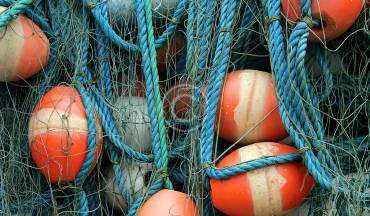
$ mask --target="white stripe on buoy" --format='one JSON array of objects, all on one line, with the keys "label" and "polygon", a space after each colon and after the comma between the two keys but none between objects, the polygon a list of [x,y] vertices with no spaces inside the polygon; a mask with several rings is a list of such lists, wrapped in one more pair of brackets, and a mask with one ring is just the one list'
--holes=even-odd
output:
[{"label": "white stripe on buoy", "polygon": [[[269,166],[262,169],[258,169],[248,172],[247,175],[250,190],[252,194],[253,203],[254,215],[273,215],[277,213],[284,214],[283,210],[281,193],[280,190],[285,183],[284,177],[280,175],[275,166]],[[249,161],[268,156],[272,156],[274,147],[267,145],[263,143],[262,144],[258,143],[238,150],[239,156],[240,154],[241,161]],[[266,208],[266,201],[268,204],[269,208]]]},{"label": "white stripe on buoy", "polygon": [[86,133],[88,131],[86,118],[82,118],[77,116],[70,113],[69,112],[67,116],[65,111],[56,109],[46,108],[47,109],[42,109],[33,114],[30,120],[29,127],[30,132],[29,133],[29,141],[33,140],[37,136],[46,133],[50,131],[57,132],[63,131],[80,132]]}]

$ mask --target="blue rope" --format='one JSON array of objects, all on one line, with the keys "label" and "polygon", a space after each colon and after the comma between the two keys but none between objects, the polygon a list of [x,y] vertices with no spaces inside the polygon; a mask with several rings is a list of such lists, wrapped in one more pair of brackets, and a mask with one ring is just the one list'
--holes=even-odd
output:
[{"label": "blue rope", "polygon": [[[48,24],[47,19],[43,18],[40,14],[36,13],[31,9],[30,8],[26,8],[25,7],[24,12],[27,16],[29,18],[39,25],[42,30],[46,33],[48,34],[52,34],[49,23]],[[0,0],[0,5],[6,7],[8,7],[12,5],[17,1],[14,0]]]},{"label": "blue rope", "polygon": [[[319,185],[326,190],[332,190],[332,177],[328,169],[334,172],[338,170],[325,146],[319,142],[324,140],[324,133],[322,117],[319,111],[319,101],[312,88],[307,80],[304,64],[306,54],[307,42],[309,31],[309,27],[307,23],[300,21],[296,24],[289,37],[288,44],[288,56],[285,52],[283,34],[283,30],[278,19],[271,19],[269,26],[270,49],[272,66],[275,73],[275,78],[279,100],[279,110],[284,123],[296,146],[302,153],[302,157],[309,171]],[[266,5],[268,17],[279,17],[281,10],[279,1],[275,1],[269,0]],[[310,19],[311,17],[310,7],[311,3],[309,0],[302,1],[302,14]],[[350,192],[362,197],[369,197],[369,194],[355,191]],[[343,192],[349,192],[340,185],[339,190]],[[299,110],[299,115],[296,111]]]},{"label": "blue rope", "polygon": [[220,169],[215,168],[212,162],[213,136],[215,118],[217,107],[218,99],[221,89],[222,81],[225,74],[228,60],[230,56],[230,47],[232,39],[232,29],[236,6],[236,1],[230,0],[223,0],[221,8],[220,27],[221,31],[218,32],[218,38],[216,50],[212,63],[211,74],[208,83],[208,88],[205,109],[205,114],[202,125],[200,144],[201,144],[201,161],[205,166],[205,171],[209,177],[217,179],[222,179],[251,170],[273,164],[280,163],[284,163],[300,159],[299,154],[294,154],[271,157],[261,159],[243,163],[233,166]]},{"label": "blue rope", "polygon": [[109,151],[112,162],[113,160],[113,164],[114,178],[115,182],[118,186],[120,193],[121,196],[124,197],[124,198],[126,202],[129,207],[132,201],[131,196],[126,190],[124,184],[126,180],[123,171],[122,173],[122,169],[120,166],[122,158],[119,157],[116,150],[111,146],[109,146]]},{"label": "blue rope", "polygon": [[[112,96],[112,92],[110,75],[109,66],[109,42],[105,36],[101,28],[95,20],[96,27],[97,47],[97,52],[98,50],[97,56],[99,60],[98,70],[99,70],[101,77],[99,81],[100,90],[110,99]],[[101,13],[103,18],[107,20],[108,18],[108,14],[106,4],[102,4],[101,9]]]},{"label": "blue rope", "polygon": [[[142,62],[146,85],[146,91],[148,110],[150,121],[152,136],[152,145],[154,156],[154,164],[157,169],[166,171],[168,162],[167,153],[167,135],[164,121],[163,104],[160,98],[160,93],[158,83],[159,82],[154,41],[154,36],[153,27],[151,19],[152,18],[151,14],[150,3],[148,0],[137,0],[135,2],[139,33],[139,42],[143,58]],[[166,187],[171,188],[173,187],[167,176],[164,180]]]},{"label": "blue rope", "polygon": [[24,12],[24,10],[32,4],[32,0],[19,0],[17,1],[4,11],[0,13],[0,29],[4,28],[5,27],[12,21],[17,18],[20,14]]},{"label": "blue rope", "polygon": [[110,109],[108,106],[107,102],[105,102],[103,97],[100,95],[98,90],[93,86],[91,86],[95,101],[95,109],[99,116],[104,130],[106,134],[111,141],[114,146],[120,150],[125,153],[125,155],[132,159],[145,162],[149,162],[153,161],[153,155],[146,155],[142,153],[138,152],[134,150],[129,146],[123,143],[121,136],[116,126],[116,122]]},{"label": "blue rope", "polygon": [[[107,17],[102,16],[101,9],[103,3],[99,4],[90,0],[84,0],[84,2],[90,9],[94,18],[95,18],[96,22],[100,27],[102,31],[108,39],[112,41],[112,43],[119,47],[120,47],[127,51],[133,51],[135,52],[140,50],[138,46],[122,39],[119,35],[114,32],[109,23]],[[171,23],[168,27],[167,30],[163,32],[155,42],[155,47],[160,48],[164,43],[174,32],[185,10],[187,0],[180,0],[177,6],[172,19],[170,19]]]}]

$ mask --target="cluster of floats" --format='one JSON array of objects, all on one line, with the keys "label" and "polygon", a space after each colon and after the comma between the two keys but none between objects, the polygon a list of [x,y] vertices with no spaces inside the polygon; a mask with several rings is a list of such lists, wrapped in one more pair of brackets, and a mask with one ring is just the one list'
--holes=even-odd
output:
[{"label": "cluster of floats", "polygon": [[[216,164],[218,168],[230,166],[268,156],[281,155],[298,152],[293,146],[279,143],[288,136],[278,111],[273,79],[270,73],[254,70],[239,70],[227,74],[218,108],[217,130],[220,137],[231,143],[237,142],[239,148],[227,155]],[[48,181],[62,185],[73,181],[84,163],[87,153],[88,129],[86,111],[78,91],[70,86],[56,86],[44,94],[34,108],[29,121],[29,144],[32,157],[36,165]],[[291,162],[261,168],[223,180],[210,179],[212,201],[215,208],[228,215],[283,215],[301,204],[314,186],[314,180],[309,174],[304,164],[300,162]],[[47,64],[49,56],[49,45],[48,38],[36,24],[22,14],[9,24],[10,28],[0,29],[0,81],[5,82],[23,80],[36,74]],[[151,151],[151,135],[144,86],[139,81],[132,96],[123,95],[115,99],[115,105],[119,110],[115,112],[116,118],[125,121],[124,126],[117,121],[124,142],[136,150],[147,153]],[[361,12],[363,5],[363,0],[319,0],[312,2],[312,13],[314,18],[323,21],[321,26],[312,28],[310,35],[310,42],[335,39],[349,29]],[[186,193],[163,189],[149,198],[139,209],[138,215],[198,215],[197,207]],[[141,195],[147,188],[145,176],[152,169],[151,164],[131,161],[126,161],[121,164],[123,172],[129,177],[125,183],[125,189],[135,195]],[[127,203],[120,194],[114,179],[113,169],[107,171],[107,199],[114,208],[127,209]],[[111,16],[122,17],[132,16],[133,4],[129,1],[108,1]],[[300,0],[282,0],[282,8],[286,17],[292,21],[300,20]],[[97,132],[97,146],[92,168],[94,167],[102,151],[103,133],[100,121],[96,116],[95,121]],[[157,50],[159,71],[166,71],[166,48]],[[176,6],[177,0],[168,0],[155,7],[163,13],[167,13],[166,9]],[[179,115],[183,115],[191,101],[178,101],[175,107]],[[175,46],[182,49],[185,42],[185,37],[176,36]],[[176,55],[177,49],[171,49],[170,54]],[[0,6],[0,13],[7,9]],[[128,10],[118,10],[121,6]],[[143,79],[141,73],[138,80]]]}]

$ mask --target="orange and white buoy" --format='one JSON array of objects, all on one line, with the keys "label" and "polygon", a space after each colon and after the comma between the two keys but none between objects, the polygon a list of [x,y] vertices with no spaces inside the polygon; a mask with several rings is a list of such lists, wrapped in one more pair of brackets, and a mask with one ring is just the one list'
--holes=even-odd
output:
[{"label": "orange and white buoy", "polygon": [[[73,181],[80,170],[85,161],[88,149],[88,129],[86,111],[78,91],[72,87],[64,86],[59,86],[53,88],[44,95],[34,109],[29,124],[29,142],[31,154],[34,160],[41,173],[51,182],[56,183],[64,183]],[[96,137],[97,141],[94,160],[90,170],[94,167],[101,151],[102,145],[102,132],[101,125],[97,117],[95,118],[97,131]]]},{"label": "orange and white buoy", "polygon": [[269,141],[278,141],[288,136],[279,114],[274,85],[271,74],[265,72],[253,70],[244,70],[240,71],[236,71],[227,75],[222,94],[218,112],[219,120],[219,135],[226,140],[230,142],[235,142],[240,140],[240,144],[248,144],[256,142]]},{"label": "orange and white buoy", "polygon": [[[42,69],[47,63],[49,56],[49,42],[47,37],[37,25],[29,19],[21,15],[20,16],[11,22],[10,22],[8,26],[0,30],[0,81],[15,81],[31,77]],[[7,9],[4,7],[0,7],[0,13]]]},{"label": "orange and white buoy", "polygon": [[[289,163],[279,164],[257,169],[222,180],[210,179],[212,201],[214,206],[219,210],[228,215],[235,216],[239,215],[250,216],[284,215],[301,204],[314,186],[314,180],[309,174],[305,166],[300,162],[291,162]],[[293,147],[277,143],[266,142],[245,146],[236,150],[228,155],[217,164],[217,168],[221,168],[238,164],[244,162],[270,156],[283,155],[293,153],[297,153],[297,150]]]},{"label": "orange and white buoy", "polygon": [[198,216],[198,211],[194,202],[189,196],[184,193],[166,189],[162,189],[155,194],[147,200],[139,210],[138,212],[138,216],[152,216],[150,215],[170,216],[174,215],[179,216]]},{"label": "orange and white buoy", "polygon": [[[360,14],[363,6],[363,0],[316,0],[312,2],[311,8],[312,12],[312,17],[320,21],[320,26],[312,28],[313,33],[311,33],[309,37],[311,41],[330,40],[337,38],[350,28],[356,20]],[[301,0],[281,0],[283,13],[287,16],[288,19],[295,22],[301,17]]]}]

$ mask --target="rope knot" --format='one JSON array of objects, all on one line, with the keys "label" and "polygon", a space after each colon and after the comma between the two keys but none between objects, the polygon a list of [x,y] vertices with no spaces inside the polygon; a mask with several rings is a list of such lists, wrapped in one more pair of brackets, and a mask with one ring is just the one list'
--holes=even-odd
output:
[{"label": "rope knot", "polygon": [[312,19],[312,17],[307,16],[303,16],[305,17],[300,17],[302,18],[298,19],[298,22],[303,22],[307,24],[309,28],[312,28],[318,25],[318,22]]},{"label": "rope knot", "polygon": [[156,168],[158,169],[154,169],[153,171],[155,175],[156,176],[160,177],[162,179],[167,178],[169,176],[168,172],[166,168]]},{"label": "rope knot", "polygon": [[211,162],[205,162],[201,164],[201,169],[204,170],[206,169],[215,167],[215,163],[210,161]]},{"label": "rope knot", "polygon": [[310,150],[312,150],[312,149],[311,145],[304,147],[297,150],[299,154],[303,154]]}]

